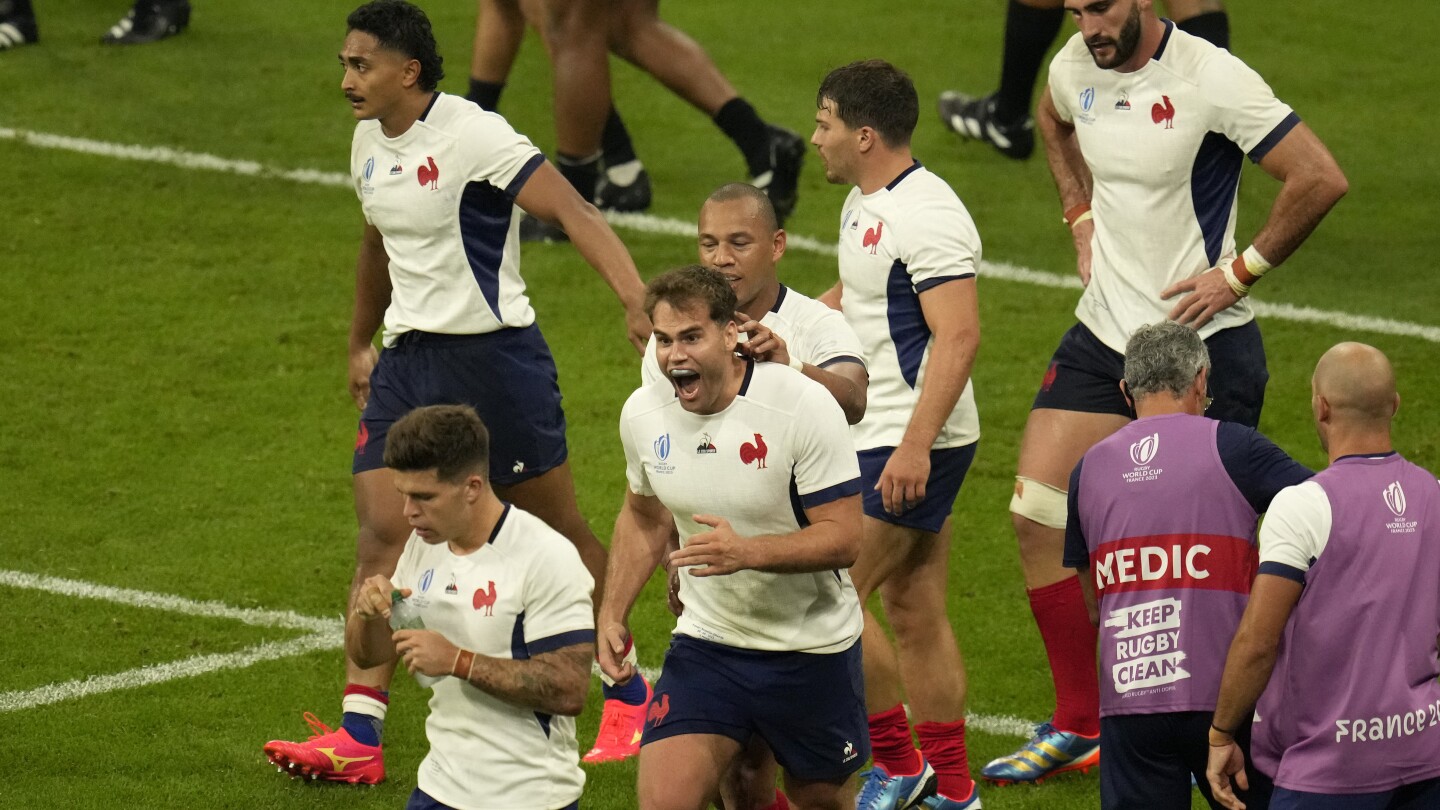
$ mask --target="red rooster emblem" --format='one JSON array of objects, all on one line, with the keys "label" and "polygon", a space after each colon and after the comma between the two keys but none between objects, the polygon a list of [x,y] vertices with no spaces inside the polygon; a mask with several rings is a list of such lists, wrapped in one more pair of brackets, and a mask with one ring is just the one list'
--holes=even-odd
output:
[{"label": "red rooster emblem", "polygon": [[869,247],[871,255],[875,255],[883,230],[883,221],[877,221],[876,225],[872,228],[867,229],[862,241],[862,247]]},{"label": "red rooster emblem", "polygon": [[657,726],[662,723],[668,714],[670,706],[669,697],[668,693],[661,695],[659,700],[653,701],[648,708],[646,722],[653,726]]},{"label": "red rooster emblem", "polygon": [[473,606],[475,610],[479,611],[483,610],[483,615],[489,616],[493,615],[493,607],[497,598],[496,587],[494,581],[489,581],[488,585],[488,589],[478,589],[474,592],[473,599]]},{"label": "red rooster emblem", "polygon": [[1173,119],[1176,111],[1174,106],[1168,96],[1162,96],[1163,103],[1155,103],[1152,107],[1152,119],[1154,123],[1159,124],[1163,122],[1165,125],[1164,129],[1173,129]]},{"label": "red rooster emblem", "polygon": [[368,427],[362,422],[359,427],[354,449],[356,452],[360,452],[368,442],[369,438]]},{"label": "red rooster emblem", "polygon": [[438,188],[438,182],[439,174],[438,167],[432,157],[427,156],[428,165],[423,165],[418,168],[417,173],[420,185],[427,186],[433,190]]},{"label": "red rooster emblem", "polygon": [[766,458],[769,451],[761,433],[754,433],[754,444],[747,442],[742,444],[739,449],[740,458],[744,464],[748,465],[753,462],[757,462],[757,470],[766,468]]}]

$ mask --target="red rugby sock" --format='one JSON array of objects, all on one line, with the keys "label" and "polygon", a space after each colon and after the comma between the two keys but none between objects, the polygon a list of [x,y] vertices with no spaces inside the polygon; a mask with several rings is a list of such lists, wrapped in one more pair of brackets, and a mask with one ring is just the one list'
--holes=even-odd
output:
[{"label": "red rugby sock", "polygon": [[1055,686],[1056,702],[1053,724],[1057,729],[1091,737],[1099,733],[1099,707],[1096,650],[1098,630],[1089,620],[1079,578],[1075,576],[1050,585],[1028,591],[1029,601],[1046,650]]},{"label": "red rugby sock", "polygon": [[938,778],[938,791],[946,797],[958,800],[968,799],[975,785],[969,774],[964,732],[966,723],[963,719],[952,722],[928,722],[918,723],[915,728],[924,757],[936,771]]},{"label": "red rugby sock", "polygon": [[909,775],[917,773],[921,766],[921,760],[912,740],[910,728],[903,704],[898,704],[890,710],[870,715],[868,719],[873,761],[891,775]]}]

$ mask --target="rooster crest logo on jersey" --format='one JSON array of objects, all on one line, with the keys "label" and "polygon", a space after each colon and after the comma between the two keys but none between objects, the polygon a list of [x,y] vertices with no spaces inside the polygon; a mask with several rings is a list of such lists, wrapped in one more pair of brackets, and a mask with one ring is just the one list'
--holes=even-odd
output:
[{"label": "rooster crest logo on jersey", "polygon": [[1158,450],[1158,433],[1153,433],[1130,446],[1130,456],[1135,465],[1143,467],[1149,464],[1155,456]]},{"label": "rooster crest logo on jersey", "polygon": [[862,247],[868,247],[871,255],[876,255],[877,249],[882,236],[884,222],[877,220],[876,225],[872,228],[868,228],[865,233],[862,240]]},{"label": "rooster crest logo on jersey", "polygon": [[747,466],[754,462],[757,469],[766,469],[766,460],[768,453],[768,448],[761,433],[754,433],[754,443],[747,442],[742,444],[739,450],[741,461]]},{"label": "rooster crest logo on jersey", "polygon": [[1385,488],[1383,492],[1384,501],[1391,512],[1397,517],[1403,517],[1406,507],[1406,496],[1399,482],[1395,481]]},{"label": "rooster crest logo on jersey", "polygon": [[482,611],[482,615],[487,616],[493,616],[493,610],[497,597],[496,585],[494,581],[488,581],[488,588],[480,588],[475,590],[472,600],[472,606],[477,611]]},{"label": "rooster crest logo on jersey", "polygon": [[1176,112],[1176,108],[1168,96],[1162,95],[1163,104],[1159,102],[1155,103],[1152,107],[1152,121],[1156,124],[1164,123],[1164,129],[1174,129],[1173,120]]},{"label": "rooster crest logo on jersey", "polygon": [[439,170],[434,158],[427,156],[427,165],[421,165],[417,170],[417,175],[418,181],[421,186],[427,186],[432,190],[438,190]]}]

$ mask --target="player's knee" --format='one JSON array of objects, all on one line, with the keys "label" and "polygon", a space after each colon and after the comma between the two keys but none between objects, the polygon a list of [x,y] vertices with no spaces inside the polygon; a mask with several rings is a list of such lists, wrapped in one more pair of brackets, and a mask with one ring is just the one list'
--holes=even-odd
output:
[{"label": "player's knee", "polygon": [[1023,545],[1027,534],[1031,532],[1031,523],[1052,529],[1064,529],[1067,521],[1068,503],[1066,491],[1037,480],[1022,476],[1016,476],[1016,487],[1009,507],[1016,532]]}]

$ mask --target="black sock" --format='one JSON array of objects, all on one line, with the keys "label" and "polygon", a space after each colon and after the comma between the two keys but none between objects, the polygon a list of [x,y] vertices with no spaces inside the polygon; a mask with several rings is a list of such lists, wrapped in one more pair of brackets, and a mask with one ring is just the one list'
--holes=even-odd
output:
[{"label": "black sock", "polygon": [[602,153],[598,152],[591,156],[582,158],[565,155],[557,152],[556,165],[562,175],[571,184],[584,200],[590,202],[594,200],[599,178],[600,162]]},{"label": "black sock", "polygon": [[0,2],[0,15],[7,17],[28,17],[33,18],[34,14],[31,4],[31,0],[10,0],[10,2]]},{"label": "black sock", "polygon": [[1009,0],[1007,11],[1004,37],[1001,78],[996,100],[995,117],[1001,124],[1015,123],[1029,115],[1035,84],[1047,52],[1059,31],[1064,19],[1064,8],[1044,9],[1027,6],[1017,0]]},{"label": "black sock", "polygon": [[1196,16],[1177,23],[1178,28],[1188,33],[1206,40],[1219,47],[1228,50],[1230,46],[1230,30],[1227,13],[1223,10],[1203,13]]},{"label": "black sock", "polygon": [[471,78],[469,82],[469,91],[465,97],[487,111],[496,111],[503,90],[505,86],[505,82],[490,82]]},{"label": "black sock", "polygon": [[605,166],[617,166],[637,159],[630,136],[613,103],[609,110],[602,136],[602,148]]},{"label": "black sock", "polygon": [[772,169],[771,160],[770,137],[768,126],[753,107],[742,98],[737,96],[724,104],[713,118],[714,122],[735,144],[743,154],[752,178]]}]

